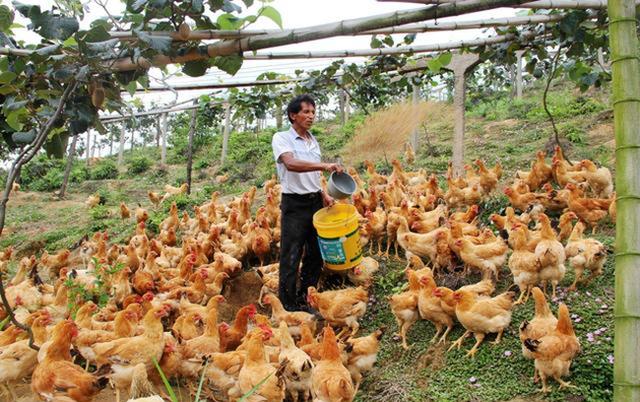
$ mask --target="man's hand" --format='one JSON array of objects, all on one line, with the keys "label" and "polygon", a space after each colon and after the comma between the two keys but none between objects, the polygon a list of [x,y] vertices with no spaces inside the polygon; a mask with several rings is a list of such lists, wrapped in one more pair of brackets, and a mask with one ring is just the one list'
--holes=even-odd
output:
[{"label": "man's hand", "polygon": [[335,172],[333,171],[340,173],[344,172],[344,169],[342,165],[335,163],[328,163],[324,165],[324,170],[330,172]]},{"label": "man's hand", "polygon": [[323,192],[322,194],[323,198],[323,203],[324,207],[329,207],[334,205],[336,200],[329,195]]}]

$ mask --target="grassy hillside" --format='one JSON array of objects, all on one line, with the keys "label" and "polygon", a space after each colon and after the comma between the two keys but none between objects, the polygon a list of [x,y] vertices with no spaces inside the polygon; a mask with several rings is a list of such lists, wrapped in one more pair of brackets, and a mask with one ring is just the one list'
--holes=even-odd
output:
[{"label": "grassy hillside", "polygon": [[[565,293],[564,289],[574,278],[570,269],[552,306],[555,312],[559,301],[568,303],[584,352],[575,360],[570,381],[579,388],[558,391],[557,383],[551,381],[554,392],[548,395],[537,393],[539,385],[532,382],[533,362],[522,359],[516,331],[522,320],[532,317],[532,302],[515,309],[512,322],[501,344],[494,346],[485,341],[474,360],[463,357],[473,343],[469,338],[461,350],[447,353],[445,347],[428,344],[435,331],[429,322],[418,322],[410,332],[411,349],[405,352],[391,335],[397,329],[386,298],[402,288],[404,261],[380,259],[381,270],[373,288],[374,296],[363,323],[363,333],[382,326],[388,327],[376,368],[366,376],[357,401],[539,401],[605,401],[611,399],[613,339],[613,258],[609,257],[604,274],[586,288],[572,294]],[[178,184],[186,177],[183,154],[177,146],[169,151],[168,167],[159,168],[153,165],[160,158],[156,149],[135,150],[126,154],[127,168],[113,172],[113,161],[104,160],[88,169],[79,162],[74,168],[74,179],[66,200],[60,201],[53,197],[46,181],[55,182],[60,166],[41,159],[33,164],[22,189],[47,189],[43,192],[29,191],[17,194],[9,203],[5,232],[0,239],[0,247],[14,245],[19,255],[35,253],[44,248],[53,251],[76,243],[83,235],[106,229],[112,234],[111,241],[121,241],[131,235],[133,224],[120,221],[117,205],[124,201],[132,210],[138,202],[150,209],[146,194],[148,190],[160,191],[165,183]],[[500,161],[506,170],[501,186],[509,183],[516,169],[527,169],[537,150],[545,148],[552,131],[542,107],[540,90],[530,89],[519,102],[502,95],[469,106],[465,146],[465,160],[481,158],[491,163]],[[196,154],[194,165],[194,187],[192,196],[177,198],[179,208],[192,212],[192,206],[201,203],[216,189],[226,196],[237,194],[251,185],[259,185],[274,172],[270,143],[272,129],[259,133],[233,133],[230,142],[229,164],[223,168],[216,166],[220,150],[220,138],[208,138]],[[608,106],[608,94],[605,90],[583,94],[559,85],[551,91],[549,98],[561,135],[569,148],[568,155],[572,160],[590,158],[613,169],[613,143],[612,114]],[[452,117],[444,112],[441,118],[426,122],[421,133],[421,145],[413,169],[425,168],[430,172],[443,172],[451,158]],[[319,122],[314,129],[326,158],[335,158],[365,117],[356,115],[344,128],[333,122]],[[488,224],[487,215],[507,206],[506,198],[497,191],[495,196],[483,206],[482,224]],[[89,211],[82,205],[87,195],[100,192],[106,201],[104,205]],[[595,236],[612,249],[614,230],[609,223]],[[167,207],[151,213],[151,230],[166,214]],[[509,272],[504,268],[498,290],[504,290],[512,283]],[[231,179],[223,185],[215,184],[214,176],[228,173]],[[454,340],[464,331],[458,326],[448,338]],[[381,170],[389,169],[381,159],[377,164]],[[453,281],[457,278],[440,278],[440,281]],[[36,177],[37,171],[45,171],[44,175]]]}]

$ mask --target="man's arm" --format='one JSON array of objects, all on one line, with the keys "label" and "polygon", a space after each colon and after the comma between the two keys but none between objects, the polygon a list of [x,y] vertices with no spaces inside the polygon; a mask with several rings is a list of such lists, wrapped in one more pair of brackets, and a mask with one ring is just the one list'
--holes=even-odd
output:
[{"label": "man's arm", "polygon": [[285,152],[280,156],[280,160],[285,166],[289,171],[296,172],[326,171],[330,171],[331,172],[335,171],[342,172],[343,170],[342,166],[338,164],[334,163],[318,163],[301,160],[294,157],[293,153],[289,152]]}]

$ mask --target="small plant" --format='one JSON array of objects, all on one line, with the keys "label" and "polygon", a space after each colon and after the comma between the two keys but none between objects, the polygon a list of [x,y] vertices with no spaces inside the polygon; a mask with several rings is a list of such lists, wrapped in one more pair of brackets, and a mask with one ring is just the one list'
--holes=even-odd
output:
[{"label": "small plant", "polygon": [[141,155],[133,157],[127,161],[128,169],[128,175],[135,175],[143,173],[147,171],[152,166],[152,162],[148,157]]},{"label": "small plant", "polygon": [[110,212],[108,208],[106,206],[102,205],[97,205],[97,206],[91,209],[90,212],[91,220],[96,221],[108,218],[110,216]]},{"label": "small plant", "polygon": [[90,172],[90,178],[94,180],[99,180],[116,179],[118,175],[118,170],[115,162],[111,159],[104,159],[99,162]]},{"label": "small plant", "polygon": [[194,165],[194,168],[198,170],[205,169],[211,166],[211,164],[210,160],[206,159],[200,159],[196,161]]},{"label": "small plant", "polygon": [[95,267],[95,279],[93,288],[88,289],[84,284],[75,281],[74,277],[68,277],[64,284],[68,290],[68,300],[67,307],[71,317],[75,319],[80,304],[89,301],[93,301],[98,307],[102,308],[108,303],[111,293],[107,286],[108,279],[120,271],[126,266],[120,262],[113,266],[103,265],[94,256],[92,259]]}]

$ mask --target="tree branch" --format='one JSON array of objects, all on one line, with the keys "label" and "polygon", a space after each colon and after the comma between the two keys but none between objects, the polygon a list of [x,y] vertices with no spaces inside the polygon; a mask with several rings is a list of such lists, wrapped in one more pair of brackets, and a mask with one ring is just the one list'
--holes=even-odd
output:
[{"label": "tree branch", "polygon": [[548,107],[547,101],[547,97],[550,85],[554,77],[556,71],[557,65],[562,49],[562,45],[560,45],[556,53],[552,62],[551,68],[543,95],[543,106],[546,113],[552,125],[552,128],[554,132],[554,136],[556,143],[560,148],[567,161],[571,166],[573,165],[567,156],[566,151],[562,146],[559,137],[559,133],[555,124],[555,121]]}]

